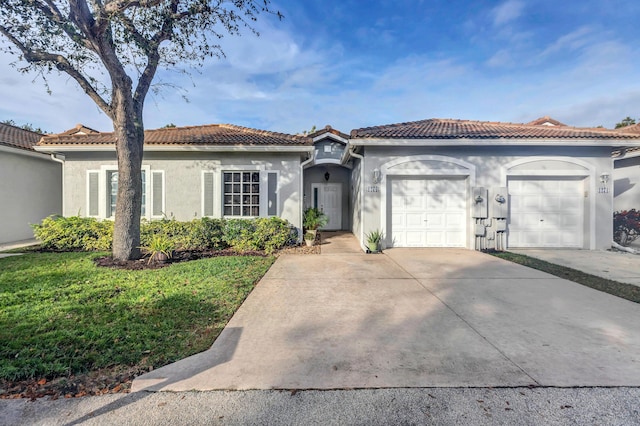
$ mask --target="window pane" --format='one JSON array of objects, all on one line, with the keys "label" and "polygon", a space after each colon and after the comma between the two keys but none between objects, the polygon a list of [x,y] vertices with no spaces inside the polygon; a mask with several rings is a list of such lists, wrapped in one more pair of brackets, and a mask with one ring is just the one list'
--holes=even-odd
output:
[{"label": "window pane", "polygon": [[[111,217],[115,215],[117,197],[118,189],[118,171],[107,171],[108,189],[108,194],[107,217]],[[142,187],[141,204],[141,213],[144,218],[146,211],[146,174],[143,169],[141,172],[141,183]]]},{"label": "window pane", "polygon": [[226,216],[259,216],[259,204],[260,200],[259,195],[260,188],[259,179],[259,172],[224,172],[223,182],[234,182],[232,183],[225,183],[223,201],[224,207],[223,211]]}]

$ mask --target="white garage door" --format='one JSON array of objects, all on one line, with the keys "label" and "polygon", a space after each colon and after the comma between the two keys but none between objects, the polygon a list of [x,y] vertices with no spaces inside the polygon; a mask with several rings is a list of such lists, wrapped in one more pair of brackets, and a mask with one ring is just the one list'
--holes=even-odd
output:
[{"label": "white garage door", "polygon": [[454,179],[423,179],[394,179],[391,183],[391,230],[392,246],[397,247],[464,247],[466,236],[466,213],[467,209],[466,196],[466,178]]},{"label": "white garage door", "polygon": [[551,178],[547,179],[509,179],[510,209],[510,218],[508,242],[509,247],[530,247],[579,248],[583,247],[584,219],[584,184],[582,178]]}]

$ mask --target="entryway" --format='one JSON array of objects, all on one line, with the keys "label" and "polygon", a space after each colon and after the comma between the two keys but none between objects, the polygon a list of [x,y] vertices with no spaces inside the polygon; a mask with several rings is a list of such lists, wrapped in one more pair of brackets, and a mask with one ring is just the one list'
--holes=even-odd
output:
[{"label": "entryway", "polygon": [[312,191],[312,207],[317,208],[327,216],[329,220],[326,226],[320,229],[327,230],[338,230],[342,229],[342,183],[315,183],[311,185]]}]

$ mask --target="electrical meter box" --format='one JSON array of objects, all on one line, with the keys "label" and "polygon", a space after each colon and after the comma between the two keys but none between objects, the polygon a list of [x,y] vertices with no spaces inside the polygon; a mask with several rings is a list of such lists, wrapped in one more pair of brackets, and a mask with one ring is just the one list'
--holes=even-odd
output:
[{"label": "electrical meter box", "polygon": [[472,206],[473,218],[484,219],[488,218],[488,192],[486,188],[480,187],[474,187],[472,191]]},{"label": "electrical meter box", "polygon": [[506,219],[508,216],[509,206],[508,199],[509,201],[508,189],[505,187],[495,187],[497,188],[492,188],[490,197],[491,209],[493,218]]}]

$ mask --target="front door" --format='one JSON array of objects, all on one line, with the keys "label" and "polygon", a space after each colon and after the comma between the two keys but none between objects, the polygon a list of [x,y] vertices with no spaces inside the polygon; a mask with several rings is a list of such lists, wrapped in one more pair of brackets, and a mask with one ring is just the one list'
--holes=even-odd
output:
[{"label": "front door", "polygon": [[322,183],[320,184],[312,184],[313,206],[317,208],[327,216],[329,220],[326,226],[320,229],[327,230],[342,230],[342,185],[339,183]]}]

